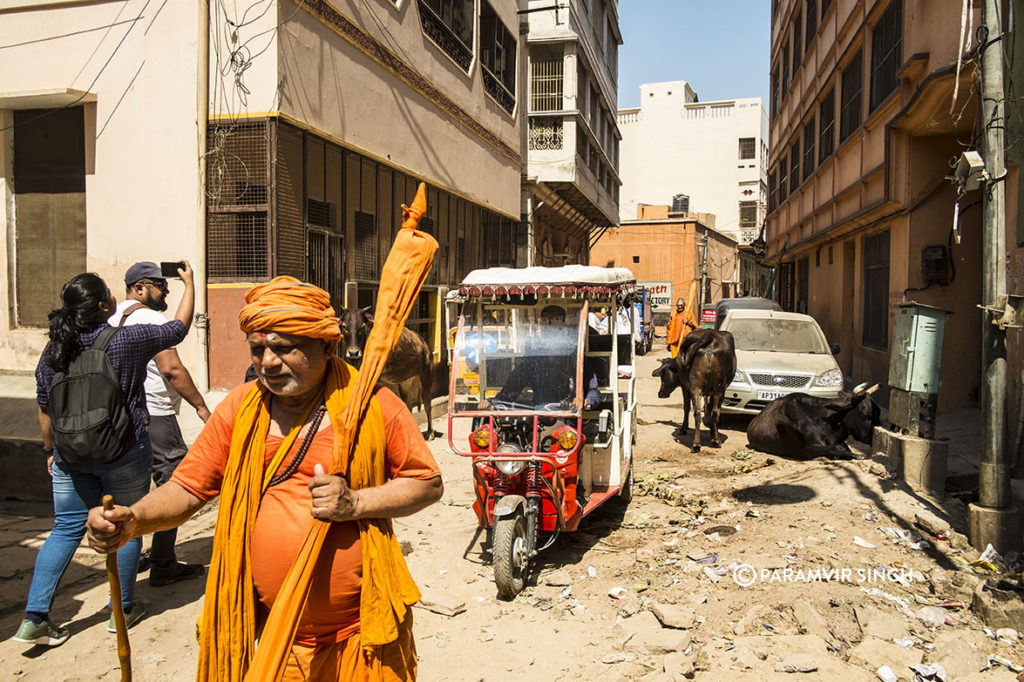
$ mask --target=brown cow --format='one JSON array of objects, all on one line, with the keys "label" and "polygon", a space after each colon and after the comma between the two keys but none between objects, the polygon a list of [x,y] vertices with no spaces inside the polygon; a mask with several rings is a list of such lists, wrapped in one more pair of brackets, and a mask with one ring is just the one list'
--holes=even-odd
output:
[{"label": "brown cow", "polygon": [[661,366],[651,374],[662,379],[658,398],[668,398],[677,386],[682,388],[684,397],[684,417],[681,432],[685,434],[688,428],[690,408],[692,403],[694,415],[694,434],[691,448],[692,452],[699,452],[701,447],[700,425],[702,420],[702,406],[706,412],[703,421],[710,428],[712,447],[719,447],[721,442],[718,431],[721,404],[726,388],[732,381],[736,368],[734,339],[731,333],[708,329],[697,329],[686,336],[676,357],[663,359]]},{"label": "brown cow", "polygon": [[[380,381],[396,392],[411,409],[419,404],[425,412],[427,419],[427,440],[437,436],[432,427],[431,396],[433,373],[433,351],[419,334],[405,328],[402,333],[384,368]],[[358,368],[362,360],[364,347],[373,325],[372,306],[359,309],[353,308],[344,311],[339,325],[343,336],[341,344],[344,351],[342,356],[345,361]]]}]

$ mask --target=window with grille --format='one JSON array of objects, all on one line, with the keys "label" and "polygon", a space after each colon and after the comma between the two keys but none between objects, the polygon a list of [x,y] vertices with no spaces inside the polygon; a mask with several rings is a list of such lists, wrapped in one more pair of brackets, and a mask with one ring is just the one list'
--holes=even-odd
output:
[{"label": "window with grille", "polygon": [[378,263],[377,229],[374,215],[360,211],[354,211],[354,232],[355,278],[359,280],[375,280],[379,278]]},{"label": "window with grille", "polygon": [[756,201],[741,201],[739,204],[739,226],[743,228],[757,227],[757,221],[758,205]]},{"label": "window with grille", "polygon": [[538,50],[531,56],[530,71],[530,95],[531,99],[530,108],[531,112],[559,111],[563,110],[563,76],[564,62],[561,50]]},{"label": "window with grille", "polygon": [[800,163],[801,159],[800,150],[800,138],[796,137],[791,148],[790,157],[791,162],[790,183],[790,194],[794,193],[800,183]]},{"label": "window with grille", "polygon": [[769,175],[768,213],[774,212],[777,206],[778,180],[777,173],[773,170]]},{"label": "window with grille", "polygon": [[473,0],[419,0],[418,5],[422,32],[464,70],[468,71],[473,59]]},{"label": "window with grille", "polygon": [[809,259],[805,257],[798,260],[796,264],[796,312],[806,314],[808,310],[809,292]]},{"label": "window with grille", "polygon": [[739,159],[743,160],[750,159],[754,159],[756,156],[756,138],[739,138]]},{"label": "window with grille", "polygon": [[792,60],[792,67],[795,81],[797,69],[801,63],[803,54],[802,50],[803,46],[802,30],[803,24],[802,15],[797,12],[793,26],[792,49],[793,53]]},{"label": "window with grille", "polygon": [[485,91],[507,112],[512,113],[515,107],[516,57],[516,41],[512,34],[500,20],[488,0],[481,0],[480,13],[480,57]]},{"label": "window with grille", "polygon": [[795,308],[795,288],[794,263],[790,262],[780,263],[779,284],[779,302],[784,310],[792,312]]},{"label": "window with grille", "polygon": [[790,42],[788,38],[783,47],[782,54],[782,71],[780,97],[780,101],[784,101],[786,95],[788,91],[790,82]]},{"label": "window with grille", "polygon": [[830,88],[822,100],[819,106],[819,163],[824,161],[833,153],[835,136],[834,125],[835,103],[834,88]]},{"label": "window with grille", "polygon": [[48,313],[57,304],[64,282],[86,270],[86,158],[84,108],[79,106],[59,109],[17,110],[13,112],[13,185],[14,199],[13,223],[15,324],[20,327],[48,327]]},{"label": "window with grille", "polygon": [[804,127],[803,132],[803,169],[802,178],[805,180],[812,174],[815,167],[815,123],[813,115]]},{"label": "window with grille", "polygon": [[[207,196],[207,276],[214,281],[262,280],[271,276],[271,255],[269,247],[269,214],[268,191],[270,170],[269,157],[269,125],[267,121],[255,121],[242,124],[211,124],[208,129],[206,186]],[[278,136],[278,192],[281,212],[295,206],[291,213],[297,237],[295,241],[297,254],[293,261],[299,264],[299,271],[286,273],[302,276],[302,142],[301,132],[290,136],[286,132]],[[289,231],[284,240],[291,244]]]},{"label": "window with grille", "polygon": [[817,30],[817,0],[807,0],[805,14],[805,51],[809,49],[815,37]]},{"label": "window with grille", "polygon": [[840,142],[846,139],[860,126],[861,120],[863,79],[862,68],[862,52],[858,51],[857,53],[842,72],[840,124]]},{"label": "window with grille", "polygon": [[874,110],[898,86],[898,73],[901,63],[902,41],[902,0],[893,0],[874,28],[872,36],[870,109]]},{"label": "window with grille", "polygon": [[863,238],[863,259],[864,315],[862,340],[864,345],[883,350],[887,349],[888,314],[890,246],[889,231]]},{"label": "window with grille", "polygon": [[771,112],[771,116],[773,119],[779,109],[779,68],[778,67],[772,72],[771,81],[771,98],[770,102]]},{"label": "window with grille", "polygon": [[779,180],[778,203],[780,205],[787,199],[788,193],[788,180],[789,172],[788,157],[784,154],[779,161]]}]

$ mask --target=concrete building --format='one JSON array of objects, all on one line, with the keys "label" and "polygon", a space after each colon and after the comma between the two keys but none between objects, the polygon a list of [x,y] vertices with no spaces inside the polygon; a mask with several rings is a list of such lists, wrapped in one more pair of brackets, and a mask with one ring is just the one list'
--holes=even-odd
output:
[{"label": "concrete building", "polygon": [[26,0],[2,3],[0,13],[0,188],[6,208],[0,216],[0,293],[10,302],[0,318],[0,371],[31,371],[46,341],[46,312],[56,305],[62,283],[85,269],[100,273],[118,294],[125,269],[134,261],[190,259],[197,273],[198,323],[178,350],[200,384],[223,389],[238,384],[249,361],[235,319],[249,284],[287,273],[330,290],[335,305],[373,303],[381,264],[400,220],[400,204],[411,200],[418,181],[428,182],[428,214],[421,226],[436,235],[442,247],[411,322],[440,350],[442,289],[476,266],[516,264],[520,198],[520,98],[516,67],[520,54],[516,0],[336,0],[332,2],[273,0],[243,9],[219,4]]},{"label": "concrete building", "polygon": [[[953,311],[946,328],[939,402],[940,412],[978,403],[980,380],[980,337],[981,269],[980,191],[959,196],[949,180],[950,162],[977,143],[976,59],[958,60],[958,33],[961,22],[961,3],[936,3],[925,0],[773,0],[771,78],[771,143],[766,263],[777,266],[779,299],[786,309],[806,311],[817,318],[829,339],[843,348],[837,359],[848,378],[887,384],[894,305],[908,299]],[[1011,379],[1008,394],[1014,402],[1020,394],[1020,331],[1010,331]],[[1017,226],[1016,194],[1020,176],[1016,166],[1010,165],[1006,184],[1008,225]],[[1007,240],[1013,263],[1020,263],[1021,230],[1010,227]],[[980,10],[974,9],[973,26],[980,24]],[[1009,290],[1021,292],[1019,275]]]},{"label": "concrete building", "polygon": [[[636,220],[622,220],[620,226],[611,228],[603,233],[590,251],[591,264],[608,267],[624,267],[630,269],[639,282],[652,292],[656,326],[666,327],[677,298],[687,298],[693,283],[697,287],[693,305],[697,316],[700,303],[714,303],[725,297],[735,296],[741,255],[734,238],[716,230],[700,220],[700,216],[676,216],[667,205],[655,206],[641,205]],[[705,279],[704,296],[699,293],[702,275]]]},{"label": "concrete building", "polygon": [[765,215],[767,198],[768,116],[760,97],[700,103],[697,94],[686,81],[641,84],[641,107],[619,110],[617,119],[622,132],[621,165],[622,186],[620,215],[624,220],[636,217],[639,204],[669,204],[679,213],[712,213],[716,216],[713,228],[746,246],[757,238]]},{"label": "concrete building", "polygon": [[600,230],[618,223],[620,133],[616,124],[618,47],[623,42],[618,27],[618,0],[571,0],[566,3],[554,3],[549,0],[526,0],[523,16],[527,33],[529,98],[528,121],[524,126],[528,150],[523,182],[524,195],[523,216],[529,227],[530,264],[551,266],[587,262],[590,242]]}]

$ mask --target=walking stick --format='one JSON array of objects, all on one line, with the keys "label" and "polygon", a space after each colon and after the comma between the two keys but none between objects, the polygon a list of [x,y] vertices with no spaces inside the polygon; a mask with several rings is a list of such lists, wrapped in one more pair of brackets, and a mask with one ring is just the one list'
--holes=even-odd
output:
[{"label": "walking stick", "polygon": [[[121,588],[116,551],[106,555],[106,567],[110,589],[113,614],[116,629],[118,657],[120,662],[122,682],[131,682],[132,678],[130,645],[127,630],[121,595]],[[102,500],[103,509],[107,511],[113,509],[113,500],[111,495],[105,495]]]}]

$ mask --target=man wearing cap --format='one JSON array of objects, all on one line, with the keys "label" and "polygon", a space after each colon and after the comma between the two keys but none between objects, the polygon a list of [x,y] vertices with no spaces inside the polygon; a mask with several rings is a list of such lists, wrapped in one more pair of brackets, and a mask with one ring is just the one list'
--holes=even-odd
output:
[{"label": "man wearing cap", "polygon": [[439,469],[406,405],[388,389],[377,387],[355,434],[355,444],[344,475],[325,474],[347,446],[338,434],[346,433],[344,409],[355,391],[357,372],[333,353],[341,332],[327,292],[287,276],[250,288],[238,320],[259,378],[232,390],[219,405],[168,484],[159,487],[133,506],[89,511],[89,544],[99,552],[111,552],[135,536],[180,525],[209,501],[220,495],[214,548],[200,628],[199,680],[239,679],[249,667],[260,628],[276,599],[290,599],[281,589],[314,518],[330,522],[284,669],[283,679],[410,680],[417,674],[411,606],[420,598],[394,535],[390,519],[415,513],[439,499],[444,490]]},{"label": "man wearing cap", "polygon": [[[152,479],[158,487],[169,480],[188,450],[176,418],[182,398],[195,408],[200,419],[205,423],[211,414],[187,369],[183,366],[176,350],[172,348],[159,353],[148,363],[145,381],[146,404],[149,415],[148,429],[153,451]],[[137,262],[128,269],[125,277],[126,295],[107,322],[114,327],[142,324],[163,324],[167,321],[161,312],[167,309],[168,283],[157,264],[150,262]],[[175,551],[176,528],[154,533],[150,553],[150,585],[158,587],[202,575],[203,565],[178,562]]]}]

